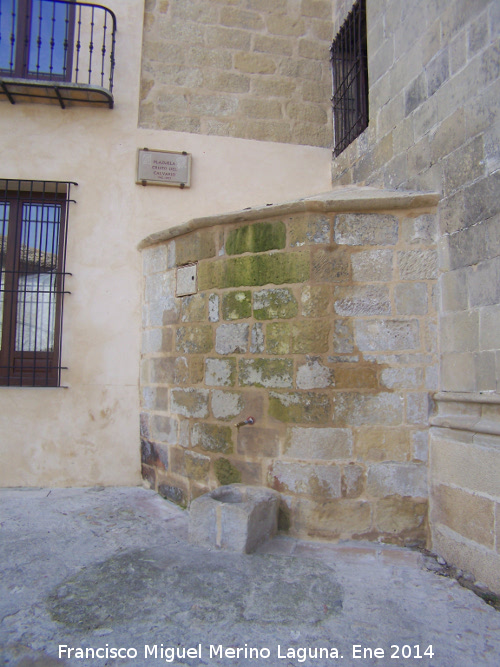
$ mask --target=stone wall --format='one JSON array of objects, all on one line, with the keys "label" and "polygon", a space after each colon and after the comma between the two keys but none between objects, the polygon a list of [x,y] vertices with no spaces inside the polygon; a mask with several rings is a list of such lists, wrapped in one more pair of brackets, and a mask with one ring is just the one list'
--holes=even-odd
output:
[{"label": "stone wall", "polygon": [[[413,2],[372,0],[367,3],[370,124],[366,131],[332,163],[333,184],[357,183],[404,189],[436,190],[443,193],[439,207],[440,329],[440,371],[439,418],[432,432],[431,491],[433,547],[458,566],[468,569],[500,592],[500,486],[480,482],[484,470],[494,470],[494,479],[500,479],[500,379],[500,199],[498,195],[500,156],[499,3],[491,0],[417,0]],[[462,415],[473,416],[472,422],[484,421],[483,414],[490,414],[487,432],[464,429]],[[345,1],[337,3],[335,23],[339,27],[351,5]],[[456,458],[463,462],[461,473]],[[470,527],[477,522],[477,530]]]},{"label": "stone wall", "polygon": [[[300,535],[329,538],[352,537],[378,537],[400,543],[425,542],[427,527],[427,453],[430,392],[437,388],[436,295],[437,260],[433,198],[367,192],[346,191],[328,197],[244,211],[237,214],[197,220],[147,240],[142,244],[145,276],[142,378],[142,456],[144,477],[166,498],[185,505],[193,498],[221,484],[234,481],[269,486],[282,493],[281,527]],[[191,296],[176,297],[176,267],[197,263],[197,291]],[[236,426],[251,415],[255,424]]]},{"label": "stone wall", "polygon": [[331,0],[146,0],[139,119],[139,127],[326,147],[332,146],[331,105],[332,84],[329,52],[333,34]]}]

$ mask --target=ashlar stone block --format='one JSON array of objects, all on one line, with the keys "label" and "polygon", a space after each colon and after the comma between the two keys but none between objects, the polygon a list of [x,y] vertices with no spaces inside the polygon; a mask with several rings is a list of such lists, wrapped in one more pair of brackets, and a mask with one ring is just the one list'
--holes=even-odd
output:
[{"label": "ashlar stone block", "polygon": [[205,384],[212,386],[231,386],[235,384],[236,364],[236,360],[233,358],[217,359],[219,358],[207,358],[205,361]]},{"label": "ashlar stone block", "polygon": [[209,391],[204,389],[186,388],[188,389],[171,389],[171,412],[182,415],[186,417],[201,418],[208,416],[208,407]]},{"label": "ashlar stone block", "polygon": [[352,456],[353,446],[353,438],[351,429],[326,427],[320,428],[308,428],[295,426],[289,429],[285,443],[285,453],[287,457],[292,458],[306,460],[326,460],[347,459]]},{"label": "ashlar stone block", "polygon": [[243,353],[247,352],[249,343],[249,324],[234,324],[222,324],[217,327],[215,347],[216,353],[224,355],[234,353]]},{"label": "ashlar stone block", "polygon": [[385,245],[392,246],[396,244],[398,240],[398,221],[396,217],[391,215],[373,214],[342,214],[335,217],[335,232],[334,234],[335,242],[341,245],[357,246],[360,245]]},{"label": "ashlar stone block", "polygon": [[233,451],[232,432],[230,427],[215,424],[199,422],[193,425],[191,441],[194,447],[200,446],[205,451],[225,453],[230,453]]},{"label": "ashlar stone block", "polygon": [[227,293],[223,294],[222,301],[222,307],[223,319],[228,320],[235,320],[247,318],[251,316],[251,291],[232,291]]},{"label": "ashlar stone block", "polygon": [[385,462],[378,464],[374,464],[369,467],[367,475],[367,490],[369,494],[375,497],[385,497],[394,495],[398,495],[402,497],[427,497],[428,493],[427,482],[427,466],[422,463],[413,463]]},{"label": "ashlar stone block", "polygon": [[243,402],[240,394],[234,392],[215,390],[212,393],[211,403],[213,416],[217,419],[226,420],[231,419],[239,415],[243,408]]},{"label": "ashlar stone block", "polygon": [[304,364],[298,367],[296,376],[297,388],[302,389],[307,389],[324,388],[335,384],[333,370],[321,364],[319,360],[314,358],[311,358]]},{"label": "ashlar stone block", "polygon": [[276,249],[284,249],[286,242],[286,228],[282,221],[268,223],[264,222],[244,226],[233,230],[229,232],[226,243],[226,251],[228,255],[241,254],[247,252],[252,252],[256,253]]},{"label": "ashlar stone block", "polygon": [[239,380],[241,385],[246,386],[253,386],[269,388],[288,388],[293,386],[293,359],[264,359],[245,359],[240,361],[239,366]]},{"label": "ashlar stone block", "polygon": [[318,499],[330,500],[341,496],[341,472],[338,466],[332,465],[301,463],[278,460],[274,462],[270,474],[275,489],[281,492],[305,495]]},{"label": "ashlar stone block", "polygon": [[363,351],[374,351],[416,349],[420,348],[419,331],[419,322],[414,319],[410,320],[361,320],[354,323],[355,340],[359,349]]},{"label": "ashlar stone block", "polygon": [[255,319],[259,320],[276,319],[285,319],[295,317],[298,312],[298,305],[292,291],[287,288],[263,289],[254,293],[254,301],[253,306]]}]

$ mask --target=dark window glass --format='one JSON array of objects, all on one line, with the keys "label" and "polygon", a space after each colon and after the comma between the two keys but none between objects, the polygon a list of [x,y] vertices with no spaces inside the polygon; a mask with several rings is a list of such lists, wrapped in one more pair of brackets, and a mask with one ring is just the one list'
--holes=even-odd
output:
[{"label": "dark window glass", "polygon": [[60,355],[62,308],[65,272],[65,233],[67,214],[66,184],[30,182],[32,189],[27,192],[20,189],[24,183],[13,181],[0,181],[5,186],[0,196],[0,384],[21,386],[58,386],[60,382]]},{"label": "dark window glass", "polygon": [[332,44],[331,53],[331,58],[333,73],[333,96],[334,140],[334,156],[338,155],[367,128],[369,120],[368,111],[368,89],[366,9],[365,0],[358,0],[349,14]]},{"label": "dark window glass", "polygon": [[71,80],[71,58],[73,42],[74,14],[74,7],[71,0],[0,0],[0,70],[14,77],[56,80]]}]

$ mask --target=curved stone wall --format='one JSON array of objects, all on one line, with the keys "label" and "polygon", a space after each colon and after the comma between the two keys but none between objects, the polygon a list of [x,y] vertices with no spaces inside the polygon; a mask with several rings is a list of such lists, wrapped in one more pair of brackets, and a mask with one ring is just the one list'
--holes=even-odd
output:
[{"label": "curved stone wall", "polygon": [[[282,492],[281,527],[297,535],[330,538],[380,538],[400,543],[425,542],[427,531],[427,446],[430,393],[437,388],[437,372],[435,287],[437,275],[434,209],[437,197],[352,189],[279,206],[270,206],[191,222],[145,240],[141,245],[144,262],[144,324],[141,378],[143,408],[141,426],[143,475],[163,496],[182,505],[211,488],[234,481],[268,486]],[[193,280],[184,288],[185,270]],[[255,423],[238,425],[250,416]],[[194,294],[175,296],[186,289]]]}]

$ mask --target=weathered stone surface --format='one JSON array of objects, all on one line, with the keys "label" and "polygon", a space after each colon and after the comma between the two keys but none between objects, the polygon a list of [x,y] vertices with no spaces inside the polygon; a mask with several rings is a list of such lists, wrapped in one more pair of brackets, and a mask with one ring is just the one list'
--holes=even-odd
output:
[{"label": "weathered stone surface", "polygon": [[250,351],[253,354],[262,354],[265,349],[265,339],[264,335],[263,326],[261,323],[254,323],[251,330]]},{"label": "weathered stone surface", "polygon": [[417,393],[407,393],[406,419],[407,423],[421,425],[419,426],[424,426],[428,424],[431,405],[429,394],[424,392]]},{"label": "weathered stone surface", "polygon": [[494,518],[495,504],[491,499],[469,493],[462,489],[441,485],[432,488],[431,520],[445,525],[466,538],[490,548],[494,547]]},{"label": "weathered stone surface", "polygon": [[278,431],[267,428],[261,428],[258,426],[254,426],[247,428],[241,428],[238,430],[237,449],[238,453],[248,457],[255,457],[260,460],[263,457],[276,458],[279,454],[280,439]]},{"label": "weathered stone surface", "polygon": [[176,238],[175,250],[176,256],[176,265],[180,266],[188,263],[215,256],[216,252],[215,238],[213,230],[201,230]]},{"label": "weathered stone surface", "polygon": [[427,497],[428,492],[427,485],[427,466],[420,463],[411,463],[385,462],[369,466],[367,474],[367,492],[374,497],[384,497],[394,495],[398,495],[404,497]]},{"label": "weathered stone surface", "polygon": [[293,387],[293,361],[290,359],[242,359],[239,363],[239,381],[242,386],[249,386],[281,388]]},{"label": "weathered stone surface", "polygon": [[243,353],[247,352],[249,344],[249,324],[222,324],[217,327],[216,334],[215,350],[219,354]]},{"label": "weathered stone surface", "polygon": [[358,426],[369,424],[377,424],[396,425],[402,423],[403,415],[403,396],[396,393],[365,394],[353,392],[336,392],[334,396],[334,423]]},{"label": "weathered stone surface", "polygon": [[302,314],[306,317],[324,317],[327,312],[329,312],[329,308],[331,301],[331,288],[327,285],[305,285],[302,289],[301,296]]},{"label": "weathered stone surface", "polygon": [[352,255],[351,259],[353,280],[358,282],[391,281],[393,269],[393,251],[389,249],[376,249],[357,252]]},{"label": "weathered stone surface", "polygon": [[210,548],[222,549],[244,553],[251,553],[263,542],[273,536],[277,530],[279,495],[270,489],[230,483],[192,501],[190,509],[189,528],[189,541]]},{"label": "weathered stone surface", "polygon": [[296,508],[296,514],[294,518],[294,524],[297,530],[303,531],[311,537],[327,539],[336,539],[343,535],[360,536],[369,532],[371,525],[371,506],[369,502],[352,499],[338,499],[320,502],[304,498],[300,498]]},{"label": "weathered stone surface", "polygon": [[414,320],[359,320],[354,322],[355,340],[358,347],[361,351],[417,349],[420,347],[419,332],[419,321]]},{"label": "weathered stone surface", "polygon": [[273,322],[266,325],[266,349],[267,353],[281,355],[290,353],[291,348],[291,326],[289,323],[281,322]]},{"label": "weathered stone surface", "polygon": [[172,384],[174,380],[175,366],[175,357],[159,357],[148,360],[149,372],[151,382],[157,384]]},{"label": "weathered stone surface", "polygon": [[374,366],[370,366],[357,363],[354,365],[347,364],[335,369],[335,387],[339,389],[375,389],[379,388],[379,382],[377,368]]},{"label": "weathered stone surface", "polygon": [[228,459],[221,457],[214,462],[214,471],[218,481],[222,486],[241,482],[241,473]]},{"label": "weathered stone surface", "polygon": [[143,270],[144,275],[149,275],[153,273],[161,273],[167,270],[167,249],[166,245],[162,244],[151,247],[145,249],[142,254]]},{"label": "weathered stone surface", "polygon": [[307,495],[326,500],[341,497],[341,475],[340,468],[334,465],[325,465],[279,461],[275,461],[270,471],[270,476],[273,488],[281,492]]},{"label": "weathered stone surface", "polygon": [[345,466],[342,471],[341,490],[342,488],[342,497],[349,498],[357,498],[361,496],[364,490],[365,476],[365,471],[363,467],[354,463],[350,463],[349,465]]},{"label": "weathered stone surface", "polygon": [[306,460],[327,460],[346,459],[352,456],[353,446],[353,438],[351,429],[327,427],[316,428],[291,427],[288,431],[284,451],[287,457]]},{"label": "weathered stone surface", "polygon": [[292,291],[287,288],[275,288],[273,289],[267,289],[254,292],[253,301],[254,316],[256,320],[283,319],[295,317],[298,312],[298,305]]},{"label": "weathered stone surface", "polygon": [[330,321],[324,320],[310,320],[296,321],[292,323],[291,332],[291,347],[292,353],[319,353],[328,352],[330,331]]},{"label": "weathered stone surface", "polygon": [[176,335],[176,350],[186,353],[206,353],[212,350],[213,346],[213,331],[211,325],[202,324],[194,326],[182,326],[177,328]]},{"label": "weathered stone surface", "polygon": [[188,478],[193,479],[199,482],[207,482],[210,466],[210,457],[194,452],[186,450],[184,453],[184,473]]},{"label": "weathered stone surface", "polygon": [[319,360],[315,358],[309,358],[305,364],[298,367],[297,370],[296,382],[299,389],[305,389],[324,388],[330,386],[335,385],[334,374],[333,370],[321,364]]},{"label": "weathered stone surface", "polygon": [[353,320],[349,319],[336,319],[334,323],[333,342],[333,348],[335,352],[347,354],[354,352],[354,339]]},{"label": "weathered stone surface", "polygon": [[398,252],[398,263],[401,280],[433,280],[437,278],[437,252],[434,250],[411,250],[409,251]]},{"label": "weathered stone surface", "polygon": [[427,501],[421,501],[406,497],[395,497],[382,498],[375,503],[374,516],[374,526],[379,531],[396,535],[403,533],[409,533],[412,538],[417,538],[424,541],[426,537],[427,513]]},{"label": "weathered stone surface", "polygon": [[408,461],[410,457],[410,438],[408,428],[389,428],[386,426],[372,426],[368,428],[359,429],[356,436],[355,447],[356,461]]},{"label": "weathered stone surface", "polygon": [[231,453],[233,449],[232,432],[230,427],[216,424],[199,422],[194,424],[191,438],[193,447],[200,447],[206,451],[225,453]]},{"label": "weathered stone surface", "polygon": [[291,247],[296,247],[312,243],[328,243],[330,238],[331,225],[330,221],[326,216],[318,215],[307,215],[309,216],[300,217],[292,219],[289,224],[290,242]]},{"label": "weathered stone surface", "polygon": [[206,306],[206,294],[195,294],[195,295],[183,297],[181,305],[181,322],[193,322],[205,320]]},{"label": "weathered stone surface", "polygon": [[223,319],[228,320],[234,320],[247,318],[251,316],[252,309],[251,296],[251,291],[233,291],[223,294],[222,299],[222,311]]},{"label": "weathered stone surface", "polygon": [[313,253],[311,274],[312,280],[316,282],[343,283],[348,281],[350,277],[350,265],[348,255],[341,249],[318,249]]},{"label": "weathered stone surface", "polygon": [[283,249],[286,244],[286,228],[282,221],[268,223],[264,222],[247,225],[233,230],[229,232],[226,243],[226,251],[228,255],[241,254],[247,252],[257,253],[275,249]]},{"label": "weathered stone surface", "polygon": [[[438,229],[436,216],[431,214],[425,214],[412,218],[407,218],[403,219],[401,224],[402,236],[402,240],[408,244],[421,244],[432,245],[437,241]],[[434,149],[435,145],[433,141],[432,148]]]},{"label": "weathered stone surface", "polygon": [[207,358],[205,361],[205,384],[212,386],[232,386],[235,384],[236,374],[236,362],[235,358],[227,358],[223,359],[213,358]]},{"label": "weathered stone surface", "polygon": [[198,276],[199,289],[203,290],[215,288],[220,288],[292,283],[302,282],[308,279],[310,271],[309,260],[309,254],[307,250],[290,253],[279,253],[248,255],[211,262],[205,262],[199,265]]},{"label": "weathered stone surface", "polygon": [[187,485],[181,484],[177,483],[169,483],[171,484],[164,483],[158,485],[158,493],[165,498],[181,506],[186,506],[189,493],[188,492]]},{"label": "weathered stone surface", "polygon": [[152,415],[150,421],[150,433],[153,440],[160,442],[171,444],[176,444],[178,439],[178,421],[174,418],[162,415]]},{"label": "weathered stone surface", "polygon": [[213,390],[211,396],[212,415],[217,419],[226,420],[231,419],[239,415],[243,408],[243,402],[240,394],[233,392]]},{"label": "weathered stone surface", "polygon": [[343,316],[384,315],[391,315],[391,304],[388,287],[376,285],[368,285],[366,286],[350,286],[336,287],[334,291],[334,308],[336,313]]},{"label": "weathered stone surface", "polygon": [[153,466],[163,470],[168,470],[168,448],[141,438],[141,463],[149,466]]},{"label": "weathered stone surface", "polygon": [[270,392],[269,397],[269,415],[274,418],[284,422],[301,423],[326,423],[330,420],[331,410],[329,395],[310,392],[292,392],[284,393]]},{"label": "weathered stone surface", "polygon": [[172,412],[188,417],[197,418],[208,417],[208,407],[209,391],[204,389],[186,388],[188,389],[171,389],[171,408]]},{"label": "weathered stone surface", "polygon": [[209,322],[215,323],[219,321],[219,294],[212,294],[209,296],[208,311],[208,316]]},{"label": "weathered stone surface", "polygon": [[360,245],[387,245],[391,246],[396,244],[398,240],[398,219],[391,215],[367,214],[342,214],[335,217],[335,229],[334,236],[335,242],[341,245],[359,246]]},{"label": "weathered stone surface", "polygon": [[397,315],[426,315],[428,311],[428,295],[426,283],[404,283],[396,285],[394,297]]}]

